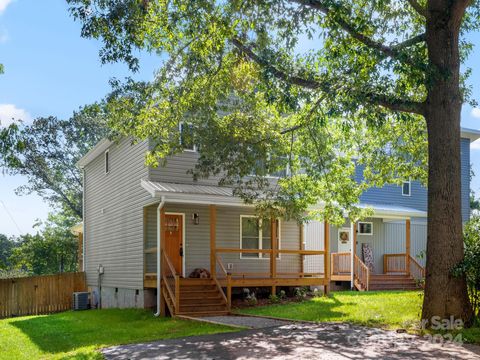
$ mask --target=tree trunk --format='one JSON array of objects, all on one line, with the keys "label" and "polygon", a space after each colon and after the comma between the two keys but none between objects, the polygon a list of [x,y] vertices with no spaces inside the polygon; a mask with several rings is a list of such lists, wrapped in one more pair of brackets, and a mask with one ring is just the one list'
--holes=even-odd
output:
[{"label": "tree trunk", "polygon": [[453,316],[457,319],[461,319],[467,324],[471,323],[472,312],[468,296],[465,278],[454,277],[451,273],[452,268],[463,259],[464,249],[462,233],[461,194],[460,121],[462,98],[459,86],[460,70],[459,47],[459,30],[465,7],[458,6],[461,1],[438,0],[428,2],[427,29],[427,43],[430,68],[434,70],[430,77],[425,113],[428,131],[429,154],[428,197],[427,271],[422,317],[430,325],[433,316],[438,316],[442,319],[448,319]]}]

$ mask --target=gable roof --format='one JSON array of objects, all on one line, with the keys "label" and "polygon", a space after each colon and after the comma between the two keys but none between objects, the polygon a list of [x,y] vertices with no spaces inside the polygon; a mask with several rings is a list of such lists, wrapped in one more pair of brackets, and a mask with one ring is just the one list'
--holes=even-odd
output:
[{"label": "gable roof", "polygon": [[92,161],[98,156],[106,151],[110,146],[113,142],[105,138],[98,143],[79,160],[76,164],[78,167],[82,168]]},{"label": "gable roof", "polygon": [[464,138],[468,138],[470,141],[471,144],[473,142],[480,138],[480,131],[475,129],[466,128],[462,127],[461,130],[461,137]]}]

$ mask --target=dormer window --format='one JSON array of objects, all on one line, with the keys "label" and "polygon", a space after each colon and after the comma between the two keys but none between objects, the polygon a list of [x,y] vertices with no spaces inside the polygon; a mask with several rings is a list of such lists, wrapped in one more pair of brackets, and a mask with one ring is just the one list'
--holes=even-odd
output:
[{"label": "dormer window", "polygon": [[408,181],[404,181],[402,185],[402,195],[405,196],[411,196],[411,182],[410,180]]},{"label": "dormer window", "polygon": [[192,125],[187,123],[181,122],[179,126],[180,136],[180,143],[185,151],[197,151],[197,147],[194,143],[193,138],[193,127]]},{"label": "dormer window", "polygon": [[105,174],[108,174],[109,172],[109,150],[106,150],[104,154],[104,160],[105,170]]}]

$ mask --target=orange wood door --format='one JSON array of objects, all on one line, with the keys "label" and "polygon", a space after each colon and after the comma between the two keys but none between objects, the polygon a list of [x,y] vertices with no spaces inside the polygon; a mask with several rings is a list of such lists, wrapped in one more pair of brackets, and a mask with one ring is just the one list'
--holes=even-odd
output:
[{"label": "orange wood door", "polygon": [[172,263],[177,273],[183,276],[182,268],[183,248],[183,226],[182,215],[165,214],[165,251]]}]

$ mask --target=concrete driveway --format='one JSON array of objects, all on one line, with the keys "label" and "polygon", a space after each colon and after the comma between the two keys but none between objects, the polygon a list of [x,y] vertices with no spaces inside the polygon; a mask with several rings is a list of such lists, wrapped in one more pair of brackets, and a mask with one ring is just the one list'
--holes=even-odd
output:
[{"label": "concrete driveway", "polygon": [[463,347],[453,343],[445,344],[434,343],[416,336],[381,330],[343,324],[313,324],[297,323],[278,327],[247,330],[232,333],[198,336],[140,344],[119,346],[103,349],[103,353],[107,359],[217,359],[364,359],[480,359],[479,347],[473,346],[467,346]]}]

